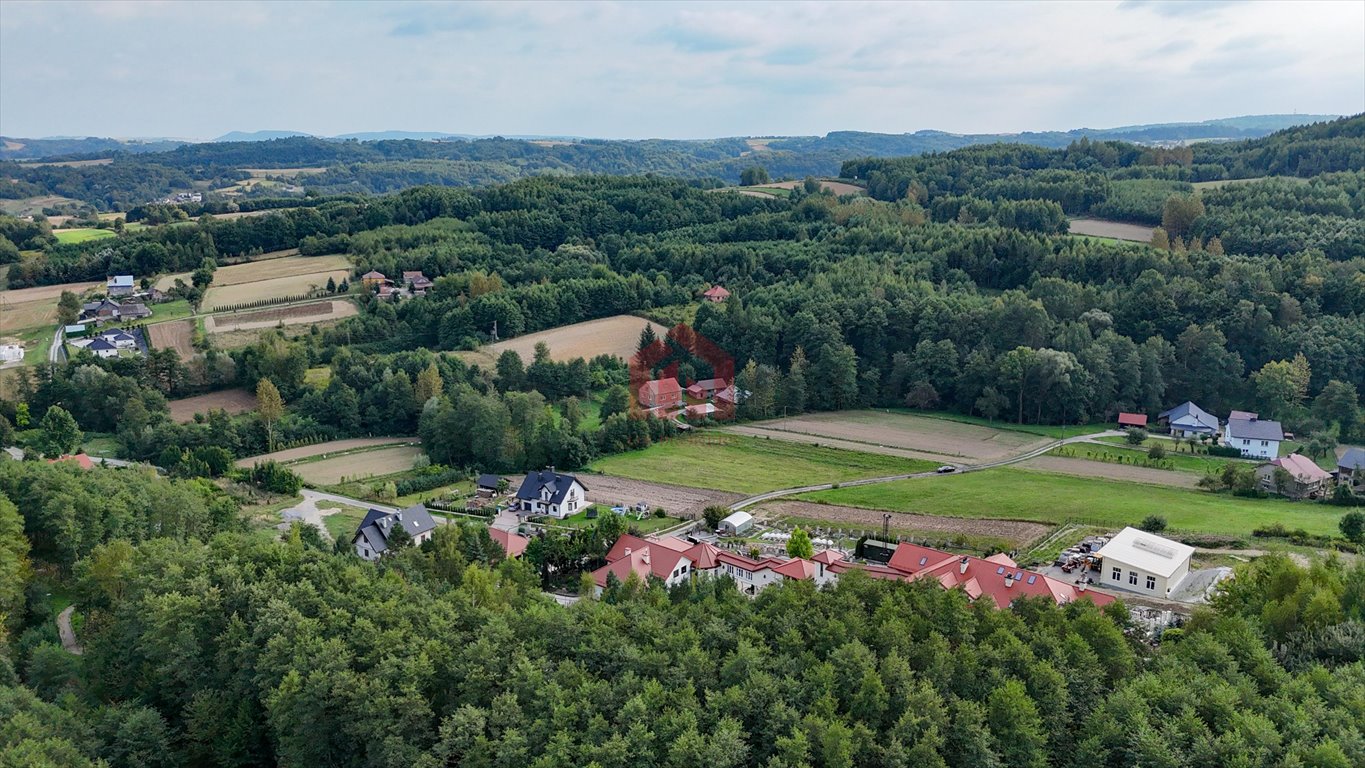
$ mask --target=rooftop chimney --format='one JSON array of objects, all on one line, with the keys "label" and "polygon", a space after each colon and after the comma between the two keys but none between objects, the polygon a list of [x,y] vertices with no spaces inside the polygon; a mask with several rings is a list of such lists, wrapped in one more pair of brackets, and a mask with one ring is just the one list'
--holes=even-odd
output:
[{"label": "rooftop chimney", "polygon": [[969,557],[963,556],[960,560],[959,570],[961,574],[965,574],[968,569],[969,565]]},{"label": "rooftop chimney", "polygon": [[641,562],[644,564],[650,564],[649,550],[650,549],[646,548],[641,550]]},{"label": "rooftop chimney", "polygon": [[624,549],[624,556],[628,557],[632,554],[632,550],[629,546]]},{"label": "rooftop chimney", "polygon": [[1005,578],[1004,583],[1007,588],[1011,588],[1014,583],[1013,572],[1005,573]]}]

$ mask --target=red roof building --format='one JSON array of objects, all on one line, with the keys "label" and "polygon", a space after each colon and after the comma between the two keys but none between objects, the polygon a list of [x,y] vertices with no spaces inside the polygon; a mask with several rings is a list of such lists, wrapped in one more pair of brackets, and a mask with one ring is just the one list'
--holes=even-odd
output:
[{"label": "red roof building", "polygon": [[57,458],[49,459],[47,463],[69,462],[73,462],[83,469],[87,470],[91,469],[95,466],[93,460],[86,454],[82,452],[74,455],[64,454]]},{"label": "red roof building", "polygon": [[647,409],[679,407],[682,403],[682,389],[675,378],[665,378],[643,382],[636,396],[642,407]]},{"label": "red roof building", "polygon": [[1124,428],[1146,428],[1148,421],[1148,415],[1142,414],[1120,412],[1117,421],[1119,427]]},{"label": "red roof building", "polygon": [[716,285],[704,292],[703,297],[708,301],[717,303],[726,301],[732,294],[722,286]]},{"label": "red roof building", "polygon": [[518,558],[523,554],[529,543],[529,538],[507,531],[490,527],[489,532],[491,538],[503,548],[507,557],[513,559]]}]

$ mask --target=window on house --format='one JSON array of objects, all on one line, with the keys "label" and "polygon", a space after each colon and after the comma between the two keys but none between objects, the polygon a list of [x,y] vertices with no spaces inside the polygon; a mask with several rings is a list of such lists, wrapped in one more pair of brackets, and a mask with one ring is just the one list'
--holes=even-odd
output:
[{"label": "window on house", "polygon": [[1128,582],[1132,585],[1136,585],[1138,582],[1138,576],[1136,572],[1130,570]]},{"label": "window on house", "polygon": [[1268,441],[1262,440],[1261,442],[1261,446],[1264,447],[1268,446]]},{"label": "window on house", "polygon": [[1121,580],[1122,574],[1122,569],[1115,566],[1112,570],[1112,580]]},{"label": "window on house", "polygon": [[1243,445],[1248,445],[1250,444],[1250,440],[1248,439],[1243,439],[1242,442]]},{"label": "window on house", "polygon": [[1148,575],[1146,578],[1146,589],[1150,590],[1154,590],[1156,585],[1156,580],[1154,576]]}]

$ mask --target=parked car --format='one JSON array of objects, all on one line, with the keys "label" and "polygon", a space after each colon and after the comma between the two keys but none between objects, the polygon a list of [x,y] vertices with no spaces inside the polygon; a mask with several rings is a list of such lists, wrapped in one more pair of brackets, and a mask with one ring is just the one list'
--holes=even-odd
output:
[{"label": "parked car", "polygon": [[957,471],[957,467],[952,465],[944,465],[937,468],[936,472],[942,474],[951,473]]}]

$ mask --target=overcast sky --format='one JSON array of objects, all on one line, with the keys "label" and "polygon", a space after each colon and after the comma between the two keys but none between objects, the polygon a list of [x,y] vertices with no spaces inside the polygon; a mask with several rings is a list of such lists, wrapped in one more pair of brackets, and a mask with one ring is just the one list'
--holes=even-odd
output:
[{"label": "overcast sky", "polygon": [[1144,2],[993,3],[542,3],[514,4],[207,2],[0,3],[0,134],[24,137],[59,135],[214,137],[231,130],[286,129],[322,134],[395,129],[477,134],[548,134],[622,138],[824,134],[830,130],[995,132],[1100,127],[1269,113],[1356,113],[1365,111],[1365,2],[1176,3]]}]

